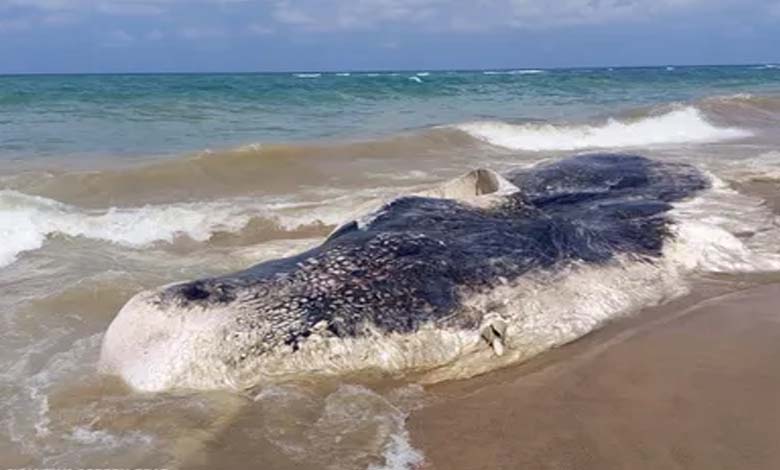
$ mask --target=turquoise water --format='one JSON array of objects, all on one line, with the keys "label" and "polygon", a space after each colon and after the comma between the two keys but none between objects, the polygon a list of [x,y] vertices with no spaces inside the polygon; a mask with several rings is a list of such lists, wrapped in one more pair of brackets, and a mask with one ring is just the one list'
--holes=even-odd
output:
[{"label": "turquoise water", "polygon": [[89,75],[0,76],[0,159],[23,159],[35,157],[167,155],[209,149],[221,149],[257,143],[286,143],[313,140],[338,140],[365,139],[433,126],[481,120],[568,122],[615,115],[632,109],[738,93],[772,94],[780,92],[780,67],[759,65],[751,66],[490,71],[463,71],[299,74]]}]

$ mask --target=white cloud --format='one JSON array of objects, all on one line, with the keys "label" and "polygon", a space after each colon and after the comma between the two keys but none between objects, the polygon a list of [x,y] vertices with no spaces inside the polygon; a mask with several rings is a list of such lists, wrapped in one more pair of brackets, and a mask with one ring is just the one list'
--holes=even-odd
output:
[{"label": "white cloud", "polygon": [[80,20],[79,16],[69,12],[54,12],[45,15],[40,20],[42,24],[52,26],[70,25],[79,22]]},{"label": "white cloud", "polygon": [[185,27],[178,30],[178,35],[183,38],[189,40],[210,39],[222,37],[226,36],[226,32],[222,29],[210,27]]},{"label": "white cloud", "polygon": [[[389,26],[419,30],[467,32],[492,31],[499,29],[536,29],[648,20],[665,15],[690,15],[691,19],[729,5],[742,10],[752,10],[765,15],[770,12],[780,15],[780,0],[0,0],[0,9],[10,6],[27,7],[47,14],[62,13],[94,13],[118,16],[157,16],[166,15],[166,19],[181,24],[196,18],[188,16],[188,11],[196,4],[200,13],[213,9],[215,19],[228,10],[263,20],[240,27],[247,33],[261,35],[272,33],[279,29],[288,29],[314,31],[344,31],[371,30]],[[186,27],[178,35],[191,39],[220,36],[228,33],[205,27],[195,29]]]},{"label": "white cloud", "polygon": [[165,34],[161,31],[156,29],[146,33],[144,37],[146,40],[153,41],[157,41],[162,40],[165,36]]},{"label": "white cloud", "polygon": [[435,20],[437,16],[443,16],[450,10],[457,10],[470,3],[465,1],[428,0],[334,0],[326,4],[317,0],[278,0],[273,14],[274,19],[281,23],[313,30],[350,30],[371,29],[383,23],[404,23],[419,24],[427,20]]},{"label": "white cloud", "polygon": [[96,2],[86,2],[82,0],[6,0],[3,2],[6,6],[25,7],[34,8],[46,11],[53,11],[76,10],[80,9],[90,3],[98,3]]},{"label": "white cloud", "polygon": [[135,37],[123,30],[118,29],[109,32],[106,39],[103,43],[103,47],[122,47],[127,46],[135,42]]},{"label": "white cloud", "polygon": [[247,32],[254,35],[269,35],[275,33],[275,29],[264,24],[260,23],[251,23],[247,28]]},{"label": "white cloud", "polygon": [[165,10],[162,5],[160,5],[148,2],[141,3],[121,2],[107,2],[101,3],[97,6],[97,11],[104,14],[124,16],[151,16],[163,14]]},{"label": "white cloud", "polygon": [[16,19],[6,20],[0,19],[0,33],[6,33],[22,31],[29,29],[31,25],[28,21],[20,19]]},{"label": "white cloud", "polygon": [[397,41],[388,41],[381,44],[379,45],[382,47],[386,49],[397,49],[400,47],[400,43]]},{"label": "white cloud", "polygon": [[703,0],[564,0],[556,2],[544,2],[537,0],[508,0],[509,24],[516,27],[532,28],[548,26],[558,26],[584,24],[594,24],[620,20],[638,20],[679,10],[698,4],[702,4]]},{"label": "white cloud", "polygon": [[738,0],[518,0],[333,0],[326,2],[319,0],[275,0],[273,14],[275,20],[290,27],[326,31],[372,29],[384,24],[403,24],[413,27],[431,30],[449,30],[469,32],[502,28],[543,28],[582,24],[595,24],[613,21],[625,21],[640,20],[669,13],[679,12],[694,6],[712,6]]},{"label": "white cloud", "polygon": [[277,4],[273,13],[273,18],[277,21],[281,23],[297,26],[313,26],[317,24],[317,21],[303,10],[291,5],[292,2],[283,1]]},{"label": "white cloud", "polygon": [[144,14],[148,11],[157,11],[176,6],[185,6],[195,4],[209,5],[254,4],[261,6],[269,0],[0,0],[0,8],[7,6],[25,7],[48,11],[79,10],[104,10],[108,12],[126,12],[132,15],[139,13]]}]

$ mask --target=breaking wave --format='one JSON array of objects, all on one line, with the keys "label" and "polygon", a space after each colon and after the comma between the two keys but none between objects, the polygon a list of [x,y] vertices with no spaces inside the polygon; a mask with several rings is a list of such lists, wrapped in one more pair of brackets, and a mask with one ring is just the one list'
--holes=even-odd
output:
[{"label": "breaking wave", "polygon": [[[232,149],[210,151],[133,166],[102,168],[90,171],[43,171],[14,176],[6,188],[87,207],[105,207],[106,203],[123,206],[224,198],[253,195],[289,194],[323,185],[347,189],[362,189],[396,183],[399,175],[415,171],[441,174],[442,168],[471,166],[476,151],[488,162],[490,155],[484,144],[491,144],[499,155],[506,149],[534,151],[558,151],[609,148],[644,147],[655,145],[705,143],[745,138],[757,133],[772,133],[780,117],[780,96],[739,94],[708,97],[686,106],[672,104],[653,109],[628,110],[624,116],[580,124],[530,122],[519,124],[500,121],[479,121],[430,127],[369,140],[278,144],[258,143],[245,145]],[[387,178],[392,171],[377,172],[376,168],[401,169],[400,174]],[[430,178],[415,178],[412,183],[431,182]],[[417,76],[410,76],[411,81],[424,81]]]},{"label": "breaking wave", "polygon": [[599,125],[513,124],[497,121],[476,122],[458,125],[457,128],[480,140],[496,146],[517,150],[543,151],[588,149],[589,148],[613,148],[668,144],[713,142],[748,137],[752,135],[750,131],[736,128],[718,127],[709,122],[700,110],[689,106],[656,116],[646,117],[636,120],[623,120],[611,119]]},{"label": "breaking wave", "polygon": [[156,243],[172,243],[184,236],[199,243],[214,239],[217,244],[233,244],[231,238],[249,238],[254,242],[265,240],[327,234],[328,227],[337,224],[349,210],[349,200],[336,199],[315,203],[292,203],[243,200],[228,200],[203,203],[185,203],[99,210],[88,210],[43,197],[30,195],[10,190],[2,190],[0,197],[0,268],[15,261],[20,253],[41,248],[49,236],[58,235],[95,239],[133,248],[143,247]]}]

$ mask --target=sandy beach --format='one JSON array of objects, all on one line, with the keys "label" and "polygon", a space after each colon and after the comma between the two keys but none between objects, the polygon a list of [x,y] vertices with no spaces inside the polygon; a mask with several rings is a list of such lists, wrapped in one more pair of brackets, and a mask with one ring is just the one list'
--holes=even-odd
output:
[{"label": "sandy beach", "polygon": [[411,415],[409,425],[414,443],[424,451],[429,469],[669,469],[768,469],[780,467],[780,449],[776,444],[780,429],[780,377],[776,372],[776,358],[780,356],[780,284],[772,284],[718,295],[702,302],[698,296],[690,296],[660,307],[648,309],[635,318],[618,323],[536,361],[468,381],[444,384],[431,389],[438,402]]}]

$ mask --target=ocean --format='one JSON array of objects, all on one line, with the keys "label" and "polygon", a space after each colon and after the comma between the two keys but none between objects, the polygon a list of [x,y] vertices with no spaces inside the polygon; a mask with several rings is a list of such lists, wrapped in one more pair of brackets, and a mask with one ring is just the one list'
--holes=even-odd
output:
[{"label": "ocean", "polygon": [[[302,380],[239,391],[138,393],[96,370],[103,334],[121,306],[137,292],[173,282],[241,270],[261,261],[294,254],[319,243],[365,204],[419,191],[479,167],[503,173],[578,154],[609,152],[637,154],[661,161],[692,164],[712,180],[711,188],[695,198],[674,204],[678,240],[665,251],[663,269],[623,297],[616,270],[572,272],[568,282],[546,291],[542,272],[522,300],[551,312],[579,302],[616,320],[695,292],[698,285],[735,289],[764,284],[780,271],[780,66],[756,65],[531,70],[332,72],[251,74],[0,75],[0,322],[0,456],[7,467],[238,468],[246,461],[263,462],[263,468],[405,469],[423,466],[427,455],[408,434],[407,417],[439,400],[436,391],[413,380],[371,375]],[[585,303],[577,291],[586,287],[597,293]]]}]

